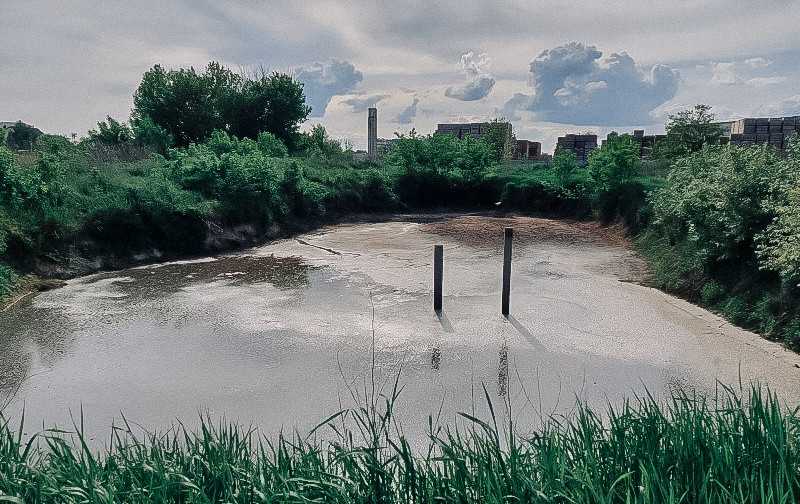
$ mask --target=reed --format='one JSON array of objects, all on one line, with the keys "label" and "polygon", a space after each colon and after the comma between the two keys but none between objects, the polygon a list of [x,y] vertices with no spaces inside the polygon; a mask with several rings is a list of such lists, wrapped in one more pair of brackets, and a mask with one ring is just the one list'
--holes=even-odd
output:
[{"label": "reed", "polygon": [[203,418],[196,430],[179,426],[163,434],[138,437],[128,423],[113,429],[107,448],[96,454],[86,444],[79,421],[71,434],[61,430],[46,430],[26,441],[22,437],[23,426],[0,422],[0,502],[220,502],[296,502],[367,503],[420,502],[709,503],[738,502],[783,503],[797,502],[800,495],[800,420],[797,410],[786,410],[767,389],[754,388],[742,395],[728,388],[714,398],[679,392],[663,403],[645,395],[599,412],[582,405],[570,417],[553,417],[537,432],[525,436],[515,435],[513,420],[500,421],[486,392],[490,416],[482,420],[464,412],[464,425],[438,425],[431,417],[426,448],[413,450],[393,416],[399,388],[397,382],[387,394],[360,394],[361,403],[323,420],[308,436],[292,435],[262,436],[254,429]]}]

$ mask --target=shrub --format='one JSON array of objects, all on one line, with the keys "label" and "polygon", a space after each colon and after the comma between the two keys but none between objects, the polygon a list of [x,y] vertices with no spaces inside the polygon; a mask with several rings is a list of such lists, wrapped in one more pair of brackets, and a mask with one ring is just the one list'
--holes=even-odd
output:
[{"label": "shrub", "polygon": [[282,158],[288,156],[288,149],[284,143],[274,135],[268,132],[263,132],[258,135],[257,141],[258,147],[265,156]]},{"label": "shrub", "polygon": [[557,151],[554,156],[551,163],[552,170],[554,173],[558,184],[562,187],[566,186],[571,179],[573,174],[578,168],[577,157],[573,151],[563,149]]}]

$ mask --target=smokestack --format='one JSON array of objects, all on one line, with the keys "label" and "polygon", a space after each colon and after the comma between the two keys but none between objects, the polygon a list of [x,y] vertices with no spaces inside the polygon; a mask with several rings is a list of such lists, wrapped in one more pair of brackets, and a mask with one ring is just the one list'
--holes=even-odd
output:
[{"label": "smokestack", "polygon": [[377,157],[377,108],[372,107],[368,109],[368,158],[374,161]]}]

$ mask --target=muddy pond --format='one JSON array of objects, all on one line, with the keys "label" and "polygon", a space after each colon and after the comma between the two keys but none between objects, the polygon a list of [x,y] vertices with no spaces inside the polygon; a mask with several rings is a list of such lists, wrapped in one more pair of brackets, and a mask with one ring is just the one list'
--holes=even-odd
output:
[{"label": "muddy pond", "polygon": [[[459,411],[487,415],[484,387],[500,412],[510,407],[520,433],[536,428],[547,415],[570,413],[578,398],[596,406],[646,392],[662,397],[679,386],[713,393],[718,381],[737,386],[754,382],[769,385],[788,405],[800,403],[800,357],[691,304],[642,285],[647,273],[643,262],[618,235],[595,225],[521,217],[463,216],[338,225],[234,254],[101,273],[69,281],[66,287],[26,299],[0,315],[0,405],[5,416],[17,420],[24,409],[27,433],[55,425],[70,428],[83,410],[84,430],[95,441],[103,441],[123,415],[145,430],[161,430],[180,420],[191,425],[202,414],[259,427],[265,434],[296,429],[303,433],[334,412],[351,406],[372,380],[388,394],[397,375],[402,386],[397,411],[407,433],[414,437],[426,432],[429,414],[450,423]],[[510,318],[500,314],[503,227],[515,227]],[[436,243],[444,244],[444,310],[438,314],[432,310],[432,255]]]}]

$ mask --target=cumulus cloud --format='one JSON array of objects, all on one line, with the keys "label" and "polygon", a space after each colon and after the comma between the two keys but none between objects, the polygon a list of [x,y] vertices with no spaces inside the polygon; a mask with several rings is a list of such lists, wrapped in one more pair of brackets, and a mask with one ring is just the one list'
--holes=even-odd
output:
[{"label": "cumulus cloud", "polygon": [[324,63],[317,62],[296,71],[295,77],[304,84],[304,90],[308,104],[312,107],[311,117],[323,117],[328,104],[333,96],[351,92],[363,79],[363,74],[350,62],[334,59]]},{"label": "cumulus cloud", "polygon": [[764,68],[771,65],[773,62],[763,57],[755,57],[744,60],[746,61],[743,62],[752,68]]},{"label": "cumulus cloud", "polygon": [[[752,58],[737,62],[722,62],[712,63],[711,67],[712,71],[711,83],[714,85],[723,86],[746,85],[760,88],[784,83],[789,79],[785,76],[775,75],[768,75],[764,76],[761,70],[773,64],[773,62],[764,58],[759,57],[757,58]],[[754,74],[758,76],[751,77]]]},{"label": "cumulus cloud", "polygon": [[664,65],[655,65],[646,73],[642,72],[627,53],[613,53],[605,59],[597,48],[576,42],[572,42],[565,45],[543,51],[530,64],[530,83],[534,91],[534,95],[516,94],[504,105],[504,113],[512,117],[520,110],[532,111],[539,120],[580,125],[617,125],[642,124],[651,122],[650,112],[675,96],[680,78],[677,71]]},{"label": "cumulus cloud", "polygon": [[352,111],[357,112],[363,112],[369,108],[374,106],[379,102],[391,96],[387,94],[375,94],[371,95],[355,96],[344,100],[341,102],[351,107]]},{"label": "cumulus cloud", "polygon": [[800,115],[800,94],[794,95],[779,101],[779,102],[766,106],[761,109],[761,113],[764,115],[773,116],[791,116]]},{"label": "cumulus cloud", "polygon": [[417,112],[417,107],[419,103],[420,99],[414,96],[412,103],[403,109],[396,117],[395,122],[402,124],[409,124],[416,118]]},{"label": "cumulus cloud", "polygon": [[774,85],[781,84],[787,81],[787,77],[783,76],[773,76],[771,77],[758,77],[747,80],[747,84],[756,87],[762,87]]},{"label": "cumulus cloud", "polygon": [[487,70],[490,63],[489,57],[484,53],[476,54],[471,51],[462,55],[460,61],[459,66],[464,73],[466,82],[461,85],[448,87],[444,93],[448,97],[464,101],[472,101],[479,100],[485,97],[490,93],[496,82],[494,78]]},{"label": "cumulus cloud", "polygon": [[732,62],[718,62],[716,63],[712,63],[712,71],[711,84],[726,86],[740,84],[744,80],[737,74],[736,63]]}]

